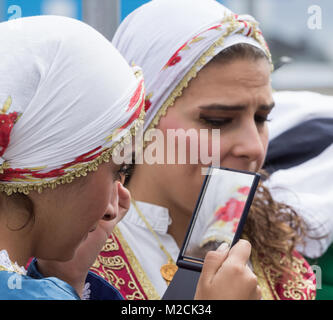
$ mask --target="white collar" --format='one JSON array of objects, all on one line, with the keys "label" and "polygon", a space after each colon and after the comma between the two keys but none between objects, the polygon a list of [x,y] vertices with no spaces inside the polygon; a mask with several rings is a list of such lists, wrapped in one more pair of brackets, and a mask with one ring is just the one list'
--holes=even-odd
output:
[{"label": "white collar", "polygon": [[6,250],[1,250],[0,253],[0,266],[4,267],[7,271],[11,272],[15,272],[21,274],[26,275],[27,272],[24,267],[20,267],[16,262],[14,263],[12,263]]},{"label": "white collar", "polygon": [[[155,231],[159,233],[166,234],[169,226],[172,222],[168,209],[157,205],[145,202],[140,201],[136,201],[138,207],[141,211],[153,229]],[[124,221],[133,224],[146,228],[146,224],[140,217],[132,203],[128,212],[124,218]]]}]

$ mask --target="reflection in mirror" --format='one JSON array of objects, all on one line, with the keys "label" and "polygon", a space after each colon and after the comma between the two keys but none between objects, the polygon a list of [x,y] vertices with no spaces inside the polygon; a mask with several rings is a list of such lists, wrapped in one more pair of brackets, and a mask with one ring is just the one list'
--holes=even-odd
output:
[{"label": "reflection in mirror", "polygon": [[255,178],[254,174],[216,168],[212,168],[209,172],[199,201],[196,210],[191,232],[189,233],[187,243],[184,248],[183,255],[185,257],[203,260],[206,254],[210,250],[214,250],[225,241],[231,247],[240,220],[243,213],[248,196]]}]

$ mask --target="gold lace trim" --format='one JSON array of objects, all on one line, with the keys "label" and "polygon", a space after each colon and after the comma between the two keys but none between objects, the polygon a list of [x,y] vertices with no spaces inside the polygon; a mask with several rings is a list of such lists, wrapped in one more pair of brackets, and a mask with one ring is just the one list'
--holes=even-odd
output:
[{"label": "gold lace trim", "polygon": [[[253,270],[258,280],[258,284],[261,290],[263,300],[272,300],[279,299],[277,294],[274,292],[274,288],[269,285],[265,275],[265,273],[259,261],[258,255],[256,251],[257,250],[252,249],[251,259],[252,267],[253,265]],[[275,294],[275,298],[272,292],[272,289]]]},{"label": "gold lace trim", "polygon": [[133,125],[129,131],[120,139],[120,141],[114,143],[111,147],[107,149],[99,156],[95,159],[87,163],[75,165],[75,168],[70,172],[62,176],[48,181],[44,181],[39,183],[25,183],[9,184],[0,183],[0,192],[5,192],[9,196],[13,193],[18,193],[29,194],[30,191],[37,191],[40,193],[46,188],[55,189],[59,185],[63,184],[70,183],[76,178],[86,176],[88,172],[96,171],[100,164],[109,162],[112,156],[117,154],[125,145],[131,143],[131,137],[136,135],[139,128],[143,126],[145,115],[144,109],[143,108],[138,118],[134,120]]},{"label": "gold lace trim", "polygon": [[[158,111],[149,125],[146,130],[144,147],[150,140],[150,133],[151,133],[150,129],[154,129],[158,124],[161,118],[166,115],[167,110],[169,107],[174,105],[176,99],[182,95],[184,89],[187,88],[190,81],[191,80],[196,77],[201,67],[205,65],[208,57],[215,57],[215,49],[222,46],[226,37],[227,37],[236,29],[241,25],[241,22],[238,22],[234,16],[231,15],[224,18],[221,23],[230,23],[225,33],[208,48],[208,50],[203,53],[174,89]],[[258,23],[257,22],[247,21],[247,22],[252,28],[251,34],[249,36],[256,40],[263,48],[267,48],[267,46],[257,27]],[[265,51],[271,65],[271,72],[274,68],[272,61],[271,55],[268,49]],[[241,29],[238,33],[242,33]]]}]

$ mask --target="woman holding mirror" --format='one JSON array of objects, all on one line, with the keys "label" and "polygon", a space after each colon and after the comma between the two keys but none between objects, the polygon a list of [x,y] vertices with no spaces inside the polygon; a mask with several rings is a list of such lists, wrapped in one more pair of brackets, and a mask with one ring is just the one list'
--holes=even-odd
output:
[{"label": "woman holding mirror", "polygon": [[[113,40],[115,45],[130,63],[135,63],[142,66],[147,85],[146,106],[147,115],[146,130],[157,128],[166,138],[168,130],[208,130],[208,141],[204,144],[199,144],[199,148],[207,148],[210,155],[220,149],[219,166],[255,172],[260,170],[266,154],[268,141],[267,121],[274,104],[270,79],[272,68],[270,53],[256,21],[250,16],[238,16],[214,0],[156,0],[148,3],[130,14],[120,26]],[[199,163],[173,164],[144,163],[136,165],[127,184],[134,199],[128,214],[111,237],[96,261],[92,269],[109,281],[116,284],[128,299],[152,299],[162,297],[170,280],[166,270],[172,270],[181,246],[203,181],[202,168],[208,164]],[[243,233],[253,245],[250,265],[257,277],[265,299],[313,299],[315,295],[315,282],[313,272],[304,258],[293,249],[301,239],[305,229],[303,222],[290,207],[273,201],[268,190],[260,185]],[[220,130],[218,148],[213,137],[213,129]],[[185,149],[188,160],[191,152],[189,142]],[[164,156],[168,152],[163,140]],[[143,241],[137,241],[139,235]]]}]

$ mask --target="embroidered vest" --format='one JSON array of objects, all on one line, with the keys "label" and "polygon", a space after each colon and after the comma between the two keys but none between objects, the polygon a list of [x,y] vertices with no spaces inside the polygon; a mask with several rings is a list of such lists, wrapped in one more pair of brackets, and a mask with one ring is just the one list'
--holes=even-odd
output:
[{"label": "embroidered vest", "polygon": [[[116,227],[114,232],[110,237],[97,258],[91,270],[99,275],[116,287],[122,294],[125,299],[130,300],[148,300],[161,299],[156,291],[128,244],[123,237],[118,227]],[[297,275],[291,279],[287,277],[283,280],[277,281],[278,276],[282,276],[270,265],[264,257],[259,257],[254,251],[252,257],[252,264],[254,268],[254,272],[258,278],[258,282],[261,288],[263,299],[268,300],[310,300],[315,299],[316,291],[316,282],[315,275],[307,261],[297,252],[293,252],[294,260],[290,270]],[[281,260],[282,264],[284,259],[282,256]]]}]

